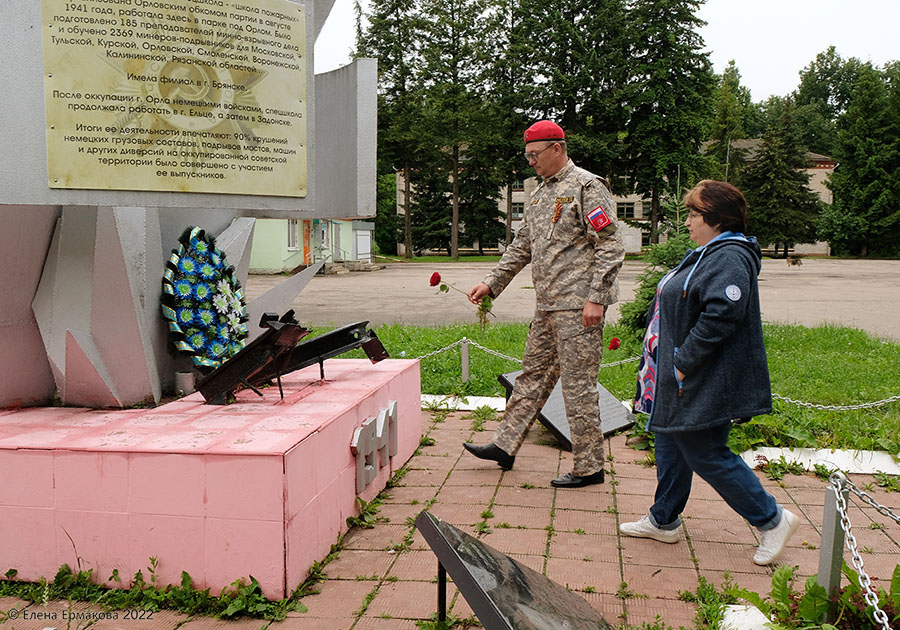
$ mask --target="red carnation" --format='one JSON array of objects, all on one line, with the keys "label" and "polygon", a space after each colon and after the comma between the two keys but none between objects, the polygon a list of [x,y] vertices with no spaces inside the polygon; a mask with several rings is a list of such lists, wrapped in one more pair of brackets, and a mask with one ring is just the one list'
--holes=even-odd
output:
[{"label": "red carnation", "polygon": [[613,337],[610,341],[608,347],[609,350],[615,350],[619,348],[620,346],[620,342],[619,338],[615,337]]},{"label": "red carnation", "polygon": [[430,280],[430,286],[437,286],[441,281],[441,277],[439,273],[440,272],[435,272],[431,275]]}]

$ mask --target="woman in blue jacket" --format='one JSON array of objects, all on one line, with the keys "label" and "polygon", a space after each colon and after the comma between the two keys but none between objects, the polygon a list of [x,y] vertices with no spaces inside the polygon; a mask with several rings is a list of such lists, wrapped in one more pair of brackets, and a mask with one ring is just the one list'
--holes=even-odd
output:
[{"label": "woman in blue jacket", "polygon": [[740,190],[725,182],[702,180],[683,200],[689,211],[685,224],[698,248],[688,252],[680,264],[660,281],[649,317],[634,409],[650,414],[647,428],[654,432],[658,483],[652,508],[640,521],[620,524],[621,534],[672,543],[679,541],[680,515],[689,498],[693,472],[708,482],[736,512],[760,531],[760,545],[752,561],[763,566],[777,560],[800,521],[765,491],[753,471],[726,446],[732,423],[771,411],[771,392],[762,329],[757,279],[761,266],[761,251],[754,238],[742,235],[746,228],[746,202]]}]

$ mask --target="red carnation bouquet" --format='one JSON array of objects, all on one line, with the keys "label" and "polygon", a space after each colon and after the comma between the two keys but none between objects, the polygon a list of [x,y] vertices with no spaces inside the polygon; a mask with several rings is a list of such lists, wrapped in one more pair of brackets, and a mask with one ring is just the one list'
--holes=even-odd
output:
[{"label": "red carnation bouquet", "polygon": [[[477,312],[478,320],[483,331],[488,322],[488,315],[496,317],[491,311],[492,307],[492,299],[486,295],[479,304]],[[438,286],[440,292],[448,293],[450,289],[457,291],[468,297],[467,293],[449,283],[442,281],[441,276],[439,272],[434,272],[431,276],[429,282],[432,287]]]}]

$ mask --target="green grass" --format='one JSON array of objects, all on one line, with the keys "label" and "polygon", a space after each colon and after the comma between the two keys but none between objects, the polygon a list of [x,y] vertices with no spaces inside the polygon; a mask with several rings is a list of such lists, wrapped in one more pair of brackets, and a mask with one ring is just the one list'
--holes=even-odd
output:
[{"label": "green grass", "polygon": [[[860,330],[831,326],[808,328],[800,326],[764,325],[773,393],[800,401],[828,405],[850,405],[876,401],[900,394],[897,376],[900,371],[900,344],[875,338]],[[839,411],[810,409],[775,399],[773,412],[733,429],[731,444],[737,451],[761,445],[827,448],[870,449],[900,452],[900,401],[871,409]],[[524,350],[527,327],[525,323],[493,323],[483,331],[474,323],[434,327],[422,327],[394,324],[377,327],[375,331],[393,357],[417,358],[454,343],[464,336],[494,351],[520,359]],[[461,380],[460,351],[458,347],[421,361],[422,393],[439,395],[503,396],[505,392],[496,379],[499,374],[520,369],[520,364],[488,354],[476,347],[470,347],[470,381],[464,384]],[[600,382],[619,399],[631,399],[634,393],[637,361],[600,370]],[[622,346],[614,351],[604,350],[604,364],[637,355],[641,346],[618,325],[608,325],[604,333],[604,345],[613,337],[620,337]],[[344,356],[363,356],[360,350]]]}]

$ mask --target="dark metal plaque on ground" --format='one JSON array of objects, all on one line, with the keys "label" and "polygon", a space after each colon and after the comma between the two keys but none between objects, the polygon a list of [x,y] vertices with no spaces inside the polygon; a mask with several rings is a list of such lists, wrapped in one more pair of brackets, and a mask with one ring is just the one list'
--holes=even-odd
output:
[{"label": "dark metal plaque on ground", "polygon": [[[560,381],[558,381],[538,416],[538,420],[555,436],[565,450],[572,450],[570,427],[567,419]],[[634,423],[634,415],[611,393],[598,383],[597,387],[599,398],[602,431],[606,437],[630,426]],[[523,372],[519,371],[505,373],[498,376],[498,381],[505,387],[507,401],[510,397],[516,378]]]},{"label": "dark metal plaque on ground", "polygon": [[[587,601],[546,577],[423,510],[416,519],[415,525],[436,555],[440,566],[449,574],[456,586],[486,630],[612,630],[612,628]],[[439,581],[439,589],[446,586]],[[442,601],[440,591],[438,599]]]}]

